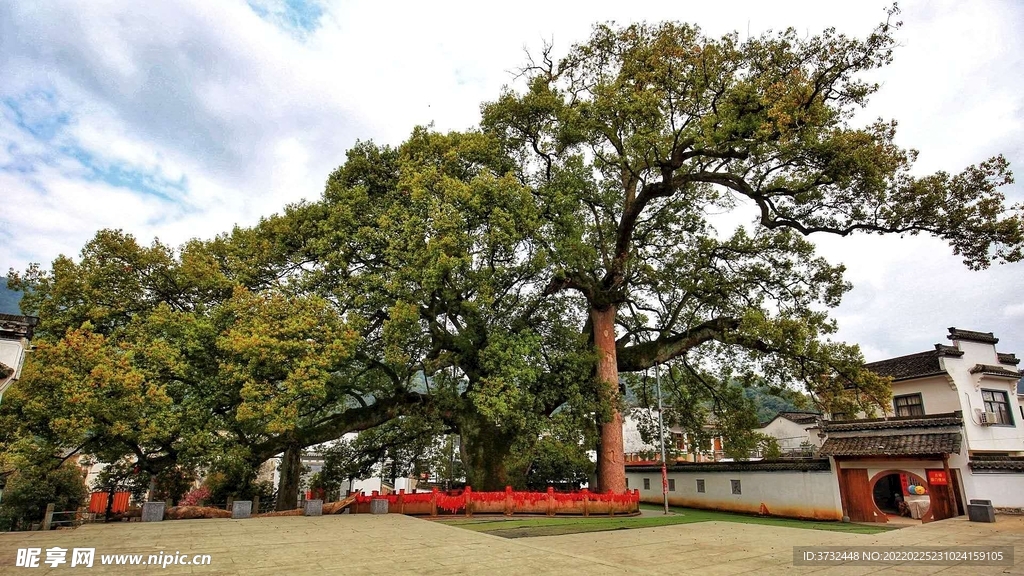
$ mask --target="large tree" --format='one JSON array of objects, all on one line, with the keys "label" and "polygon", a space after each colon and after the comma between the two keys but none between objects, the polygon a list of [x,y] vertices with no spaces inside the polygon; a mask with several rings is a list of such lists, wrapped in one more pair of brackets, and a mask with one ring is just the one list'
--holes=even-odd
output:
[{"label": "large tree", "polygon": [[[522,178],[538,198],[549,234],[546,246],[554,269],[547,292],[575,291],[586,299],[594,344],[599,353],[597,373],[610,414],[602,419],[598,468],[601,489],[624,490],[618,373],[645,370],[657,363],[675,362],[681,378],[710,389],[732,377],[729,368],[774,379],[802,380],[826,408],[861,407],[886,399],[886,383],[861,371],[859,350],[826,339],[836,327],[821,309],[836,305],[846,286],[841,268],[814,257],[807,235],[864,233],[929,234],[945,239],[970,268],[983,268],[993,261],[1020,261],[1024,237],[1020,207],[1008,209],[998,188],[1012,180],[1006,160],[999,155],[954,175],[944,172],[919,177],[911,172],[916,153],[895,144],[895,121],[863,122],[855,114],[879,87],[864,79],[865,73],[890,63],[899,24],[887,20],[865,38],[851,38],[830,29],[809,38],[790,29],[741,41],[736,33],[713,39],[691,24],[596,25],[590,39],[556,60],[549,49],[522,71],[522,89],[508,90],[482,110],[484,131],[500,136],[518,160]],[[733,233],[713,228],[714,214],[729,211],[748,212],[755,222]]]},{"label": "large tree", "polygon": [[245,493],[261,463],[284,451],[287,463],[278,507],[294,507],[298,488],[298,456],[301,449],[385,422],[421,398],[395,386],[390,377],[379,377],[381,362],[367,359],[358,317],[343,318],[330,303],[317,296],[289,290],[292,263],[277,256],[283,249],[250,230],[240,230],[209,242],[192,241],[177,251],[158,242],[143,247],[122,232],[102,231],[84,247],[78,262],[62,256],[46,271],[34,266],[23,274],[10,273],[9,284],[24,291],[23,309],[43,318],[37,337],[37,353],[29,357],[23,378],[10,391],[0,413],[14,424],[4,429],[6,444],[29,438],[52,452],[54,466],[76,454],[89,454],[104,463],[128,462],[153,477],[181,465],[213,464],[228,471]]},{"label": "large tree", "polygon": [[[300,221],[275,230],[282,236],[303,229],[302,242],[281,240],[274,243],[290,247],[289,260],[303,264],[302,274],[294,278],[299,287],[333,302],[342,314],[365,319],[366,357],[391,368],[396,387],[412,387],[430,399],[431,410],[446,431],[459,433],[461,454],[470,484],[481,489],[500,489],[507,484],[523,485],[530,463],[509,456],[529,454],[554,411],[569,403],[581,411],[586,398],[592,397],[589,346],[578,330],[580,307],[569,296],[544,294],[548,265],[544,248],[537,240],[539,217],[534,196],[515,173],[514,164],[495,139],[475,132],[442,134],[419,128],[398,149],[363,142],[350,151],[346,162],[330,176],[322,201],[291,209],[287,216]],[[415,383],[409,380],[409,371],[416,371]]]}]

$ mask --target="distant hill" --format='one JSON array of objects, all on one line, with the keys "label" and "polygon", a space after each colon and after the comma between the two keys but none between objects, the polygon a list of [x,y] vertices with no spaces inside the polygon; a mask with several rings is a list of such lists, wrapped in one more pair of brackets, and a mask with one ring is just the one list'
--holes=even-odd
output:
[{"label": "distant hill", "polygon": [[0,313],[11,314],[21,314],[19,306],[22,294],[16,291],[10,290],[6,287],[6,280],[0,280]]}]

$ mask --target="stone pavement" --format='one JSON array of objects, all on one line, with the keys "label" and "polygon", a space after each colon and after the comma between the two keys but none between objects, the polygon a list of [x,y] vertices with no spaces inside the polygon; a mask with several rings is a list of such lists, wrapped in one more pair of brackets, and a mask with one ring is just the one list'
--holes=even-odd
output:
[{"label": "stone pavement", "polygon": [[[267,574],[487,574],[491,576],[506,574],[650,574],[698,572],[702,574],[770,573],[865,574],[881,571],[892,574],[930,574],[945,570],[945,574],[1024,574],[1024,517],[1001,517],[996,524],[976,524],[956,519],[881,534],[863,535],[734,523],[710,522],[630,530],[510,540],[392,513],[388,515],[336,515],[317,517],[282,517],[239,520],[219,519],[90,525],[71,531],[31,532],[0,534],[0,574],[188,574],[256,575]],[[792,567],[793,545],[1014,545],[1017,563],[1014,567],[885,566]],[[17,548],[97,548],[93,568],[63,566],[54,569],[42,563],[35,569],[15,567]],[[158,553],[211,554],[210,566],[100,566],[102,554],[143,554],[142,562]]]}]

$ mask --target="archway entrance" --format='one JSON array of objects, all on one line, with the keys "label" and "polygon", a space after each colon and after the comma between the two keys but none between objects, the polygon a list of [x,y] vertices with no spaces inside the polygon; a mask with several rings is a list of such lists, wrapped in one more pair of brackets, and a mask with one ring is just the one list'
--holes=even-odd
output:
[{"label": "archway entrance", "polygon": [[888,515],[903,515],[900,504],[905,502],[899,473],[891,473],[877,480],[873,489],[873,498],[877,508]]},{"label": "archway entrance", "polygon": [[883,514],[887,521],[915,522],[925,520],[932,503],[930,491],[926,482],[916,474],[900,470],[890,470],[878,474],[872,479],[871,486],[872,501],[877,512]]}]

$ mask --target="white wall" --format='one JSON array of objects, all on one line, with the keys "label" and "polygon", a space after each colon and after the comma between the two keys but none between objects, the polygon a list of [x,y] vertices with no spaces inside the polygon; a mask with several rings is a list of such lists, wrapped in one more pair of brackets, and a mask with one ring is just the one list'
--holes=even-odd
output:
[{"label": "white wall", "polygon": [[[667,476],[675,481],[675,491],[669,491],[669,504],[696,508],[748,513],[765,513],[776,516],[838,520],[843,517],[837,479],[832,471],[719,471],[711,472],[671,471]],[[641,472],[627,470],[628,487],[640,490],[641,501],[661,504],[663,498],[660,472]],[[732,494],[731,480],[740,480],[741,495]],[[698,478],[704,480],[706,493],[697,493],[696,486]],[[643,478],[650,480],[650,489],[644,489]]]},{"label": "white wall", "polygon": [[0,362],[16,371],[11,376],[6,378],[0,377],[0,393],[8,385],[20,377],[24,356],[24,351],[28,341],[23,339],[16,340],[0,339]]},{"label": "white wall", "polygon": [[[969,373],[971,369],[980,364],[999,366],[1010,369],[1015,367],[1000,364],[996,355],[996,347],[990,344],[965,341],[957,341],[957,346],[965,354],[961,357],[944,356],[939,359],[940,366],[949,374],[892,383],[893,396],[916,393],[921,393],[925,414],[949,413],[958,410],[963,410],[964,428],[969,450],[1020,453],[1024,454],[1024,416],[1016,389],[1016,380]],[[1014,421],[1014,426],[980,425],[980,413],[984,408],[982,390],[993,390],[1005,392],[1009,403],[1009,411]]]},{"label": "white wall", "polygon": [[[962,408],[960,399],[957,390],[952,387],[949,378],[945,376],[930,377],[898,382],[894,382],[892,386],[893,397],[908,394],[920,393],[922,397],[923,408],[926,415],[949,413],[962,409],[966,412],[966,408]],[[891,405],[888,410],[888,414],[895,414]]]},{"label": "white wall", "polygon": [[[970,451],[994,451],[1024,453],[1024,423],[1020,419],[1021,412],[1016,390],[1016,380],[986,376],[979,374],[971,374],[969,370],[978,364],[999,365],[994,345],[959,340],[956,345],[965,353],[961,358],[947,357],[940,359],[944,368],[952,377],[957,387],[958,401],[964,414],[964,427]],[[1014,421],[1013,426],[981,425],[979,413],[984,409],[982,389],[1004,391],[1010,404],[1009,411]]]},{"label": "white wall", "polygon": [[999,508],[1024,508],[1024,473],[977,473],[964,469],[961,473],[967,498],[964,504],[968,504],[970,499],[982,499],[991,500],[994,507]]},{"label": "white wall", "polygon": [[[648,451],[660,451],[660,444],[656,446],[652,444],[645,443],[642,439],[638,426],[638,418],[647,418],[647,410],[642,410],[644,414],[638,414],[642,409],[634,409],[625,415],[623,422],[623,449],[626,454]],[[651,414],[655,422],[657,418],[657,411],[652,411]]]},{"label": "white wall", "polygon": [[777,417],[766,425],[756,431],[776,438],[783,450],[798,450],[805,442],[811,445],[820,447],[821,442],[816,433],[808,430],[813,424],[799,424],[782,417]]}]

